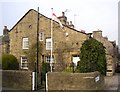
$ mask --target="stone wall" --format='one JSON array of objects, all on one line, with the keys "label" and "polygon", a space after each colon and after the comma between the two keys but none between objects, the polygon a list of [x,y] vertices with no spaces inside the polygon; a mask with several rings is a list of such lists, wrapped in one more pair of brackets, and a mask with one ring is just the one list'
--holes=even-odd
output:
[{"label": "stone wall", "polygon": [[2,87],[5,88],[11,88],[18,89],[27,90],[31,90],[32,85],[31,80],[32,77],[31,76],[32,72],[30,71],[17,71],[7,70],[3,70],[2,73]]},{"label": "stone wall", "polygon": [[60,72],[62,73],[58,72],[60,73],[54,72],[50,73],[48,73],[48,90],[103,90],[104,88],[104,78],[102,75],[101,76],[99,72],[83,73],[70,73]]}]

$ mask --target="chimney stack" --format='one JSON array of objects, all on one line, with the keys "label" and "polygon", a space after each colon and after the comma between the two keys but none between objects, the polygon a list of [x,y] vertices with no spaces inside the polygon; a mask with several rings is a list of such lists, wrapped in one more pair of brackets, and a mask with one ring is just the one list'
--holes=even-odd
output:
[{"label": "chimney stack", "polygon": [[70,21],[70,23],[69,27],[74,28],[74,24],[73,26],[72,21]]},{"label": "chimney stack", "polygon": [[66,25],[67,23],[67,17],[66,17],[64,12],[62,12],[62,16],[58,17],[62,23],[62,24]]},{"label": "chimney stack", "polygon": [[93,31],[93,38],[98,39],[100,39],[102,36],[102,31],[98,29],[98,31]]},{"label": "chimney stack", "polygon": [[3,35],[8,35],[9,29],[8,31],[7,26],[4,26],[3,33]]},{"label": "chimney stack", "polygon": [[4,26],[4,29],[7,29],[7,26]]},{"label": "chimney stack", "polygon": [[107,35],[106,37],[103,38],[107,40],[108,40],[108,39]]}]

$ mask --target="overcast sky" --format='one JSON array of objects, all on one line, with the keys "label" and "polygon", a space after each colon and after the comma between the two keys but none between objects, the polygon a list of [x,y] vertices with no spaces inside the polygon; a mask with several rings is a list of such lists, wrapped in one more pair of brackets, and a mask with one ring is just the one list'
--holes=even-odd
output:
[{"label": "overcast sky", "polygon": [[79,30],[85,30],[87,33],[98,30],[99,29],[103,31],[103,36],[107,36],[109,40],[114,41],[114,40],[118,41],[118,1],[120,0],[1,0],[0,3],[0,35],[2,35],[2,32],[4,25],[8,26],[9,29],[11,29],[16,23],[29,9],[33,9],[37,10],[37,7],[39,7],[39,12],[48,17],[51,17],[51,9],[52,7],[54,12],[57,16],[61,16],[61,12],[68,10],[65,13],[68,19],[68,21],[70,21],[72,20],[75,25],[75,28]]}]

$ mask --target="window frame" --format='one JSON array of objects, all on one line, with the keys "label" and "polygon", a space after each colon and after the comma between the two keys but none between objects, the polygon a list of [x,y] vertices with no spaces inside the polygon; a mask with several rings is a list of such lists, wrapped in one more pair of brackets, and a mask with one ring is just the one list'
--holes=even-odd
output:
[{"label": "window frame", "polygon": [[21,58],[21,61],[20,68],[26,70],[28,70],[28,60],[26,56],[21,56],[20,60]]},{"label": "window frame", "polygon": [[[50,60],[51,62],[51,56],[50,55],[45,57],[45,62],[47,63],[51,63]],[[54,61],[54,57],[52,56],[52,64]],[[48,60],[48,58],[49,58],[49,59]]]},{"label": "window frame", "polygon": [[46,50],[51,50],[52,48],[51,44],[52,40],[51,38],[46,38]]},{"label": "window frame", "polygon": [[27,37],[23,37],[25,38],[22,38],[22,49],[29,49],[29,39]]},{"label": "window frame", "polygon": [[51,56],[50,58],[50,56],[46,56],[46,63],[50,63]]},{"label": "window frame", "polygon": [[39,41],[44,41],[44,32],[40,32],[39,35]]},{"label": "window frame", "polygon": [[[77,67],[77,62],[81,60],[80,59],[79,55],[72,55],[72,61]],[[77,61],[76,62],[76,60],[77,60]]]}]

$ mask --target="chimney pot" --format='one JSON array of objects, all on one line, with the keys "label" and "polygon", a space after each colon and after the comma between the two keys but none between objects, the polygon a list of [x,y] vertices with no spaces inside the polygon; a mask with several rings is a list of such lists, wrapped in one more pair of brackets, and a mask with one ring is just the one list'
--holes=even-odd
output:
[{"label": "chimney pot", "polygon": [[7,29],[7,26],[4,26],[4,29]]},{"label": "chimney pot", "polygon": [[70,21],[70,25],[72,25],[72,21]]},{"label": "chimney pot", "polygon": [[63,18],[65,15],[65,13],[63,11],[62,14]]},{"label": "chimney pot", "polygon": [[69,22],[65,23],[68,25],[69,25]]},{"label": "chimney pot", "polygon": [[9,29],[8,31],[7,26],[4,26],[3,33],[3,35],[8,35]]}]

